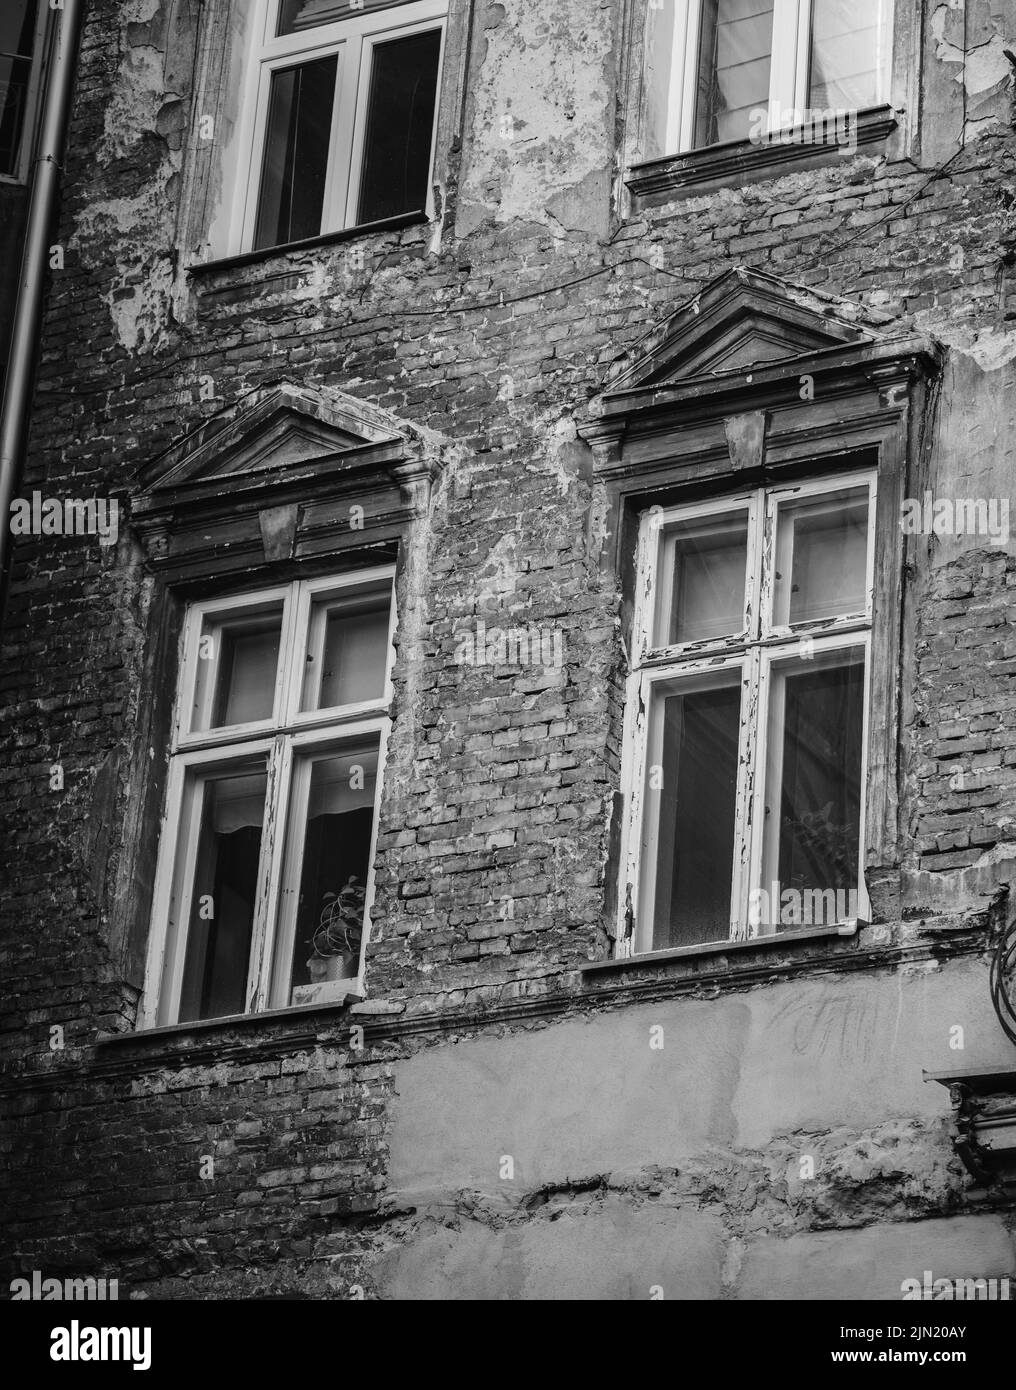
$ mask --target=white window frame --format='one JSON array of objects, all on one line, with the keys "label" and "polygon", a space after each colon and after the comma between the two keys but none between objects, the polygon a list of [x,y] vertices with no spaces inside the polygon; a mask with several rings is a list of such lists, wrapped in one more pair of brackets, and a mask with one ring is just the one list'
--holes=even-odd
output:
[{"label": "white window frame", "polygon": [[379,43],[437,29],[441,36],[425,213],[433,217],[433,174],[446,43],[448,0],[420,0],[371,13],[349,12],[349,18],[278,37],[275,32],[282,0],[255,0],[258,8],[254,29],[254,48],[248,64],[240,149],[244,152],[233,220],[232,241],[245,253],[253,248],[257,223],[272,72],[336,54],[337,60],[336,89],[320,235],[355,227],[362,169],[362,159],[373,48]]},{"label": "white window frame", "polygon": [[42,88],[42,74],[48,17],[51,12],[49,0],[39,0],[30,78],[26,98],[25,119],[21,134],[16,167],[13,173],[0,173],[0,183],[18,185],[26,184],[29,176],[37,129]]},{"label": "white window frame", "polygon": [[[623,816],[620,852],[621,873],[616,922],[617,956],[653,953],[653,909],[658,858],[657,829],[659,809],[647,807],[647,779],[656,697],[663,686],[741,668],[742,695],[734,824],[734,849],[729,940],[740,940],[777,933],[776,923],[754,924],[749,910],[752,890],[770,888],[762,880],[766,832],[765,793],[774,772],[768,738],[773,665],[798,653],[802,638],[808,638],[815,655],[863,647],[865,654],[857,898],[858,916],[839,924],[844,931],[856,931],[857,921],[871,917],[863,870],[871,686],[877,494],[877,470],[865,468],[666,508],[655,506],[641,513],[639,529],[631,670],[626,684],[622,761]],[[780,534],[774,522],[779,504],[863,485],[870,489],[864,611],[789,627],[773,623],[775,554]],[[744,622],[740,633],[712,640],[655,647],[653,641],[658,592],[665,581],[660,557],[667,526],[674,523],[736,511],[748,512]],[[629,935],[630,913],[634,916],[635,931]]]},{"label": "white window frame", "polygon": [[[377,741],[378,761],[363,927],[356,978],[320,988],[314,1002],[363,991],[364,962],[374,896],[374,869],[387,742],[391,728],[392,670],[397,619],[394,591],[395,565],[386,565],[190,604],[181,636],[178,688],[173,718],[168,781],[157,863],[140,1029],[177,1024],[186,946],[186,927],[173,917],[173,889],[182,853],[184,861],[180,910],[184,914],[191,904],[199,817],[184,815],[196,772],[223,769],[265,757],[267,784],[245,1010],[250,1014],[291,1007],[286,977],[296,920],[307,795],[311,761],[364,741]],[[269,719],[192,733],[189,724],[205,619],[282,600],[282,627],[272,715]],[[319,599],[383,586],[390,586],[390,613],[383,694],[378,699],[310,712],[300,712],[313,604]],[[189,823],[188,844],[182,845],[182,826]]]},{"label": "white window frame", "polygon": [[[812,0],[774,0],[773,35],[766,131],[767,135],[803,123],[787,117],[793,113],[803,114],[806,109],[811,27]],[[670,69],[671,75],[666,132],[666,151],[685,154],[696,148],[694,144],[696,99],[703,0],[672,0],[678,7],[674,27]],[[888,101],[893,37],[893,0],[881,0],[880,57],[876,106]]]}]

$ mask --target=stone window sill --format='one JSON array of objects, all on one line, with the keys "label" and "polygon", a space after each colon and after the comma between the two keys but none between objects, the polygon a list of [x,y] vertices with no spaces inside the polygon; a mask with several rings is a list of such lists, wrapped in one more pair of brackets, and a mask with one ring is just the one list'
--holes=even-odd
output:
[{"label": "stone window sill", "polygon": [[406,1006],[381,1000],[365,1001],[361,995],[349,993],[340,1001],[211,1019],[130,1032],[101,1035],[96,1042],[96,1060],[99,1070],[117,1072],[221,1062],[236,1058],[261,1058],[278,1057],[315,1047],[325,1036],[341,1035],[356,1022],[368,1029],[403,1013]]},{"label": "stone window sill", "polygon": [[192,264],[187,270],[194,279],[262,263],[275,258],[361,239],[371,235],[396,231],[412,226],[426,224],[429,219],[424,211],[416,211],[386,219],[339,230],[311,238],[224,258]]},{"label": "stone window sill", "polygon": [[674,198],[694,196],[779,176],[783,173],[824,166],[858,152],[881,153],[888,138],[897,125],[897,114],[891,106],[886,105],[859,112],[856,118],[856,141],[851,146],[820,143],[824,132],[821,125],[807,124],[781,133],[781,137],[759,143],[748,140],[729,142],[633,165],[625,183],[640,205],[653,206]]},{"label": "stone window sill", "polygon": [[859,927],[864,924],[856,920],[837,925],[811,927],[740,940],[731,940],[651,952],[603,961],[589,963],[580,968],[583,975],[594,975],[650,968],[690,960],[714,961],[725,956],[768,949],[778,951],[799,943],[815,943],[830,939],[856,936]]}]

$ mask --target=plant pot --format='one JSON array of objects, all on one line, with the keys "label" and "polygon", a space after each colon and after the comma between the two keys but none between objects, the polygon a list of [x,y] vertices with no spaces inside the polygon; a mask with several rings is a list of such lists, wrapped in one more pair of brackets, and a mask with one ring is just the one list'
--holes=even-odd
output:
[{"label": "plant pot", "polygon": [[312,957],[308,962],[308,968],[312,983],[328,981],[355,979],[358,972],[358,952],[350,951],[327,957]]}]

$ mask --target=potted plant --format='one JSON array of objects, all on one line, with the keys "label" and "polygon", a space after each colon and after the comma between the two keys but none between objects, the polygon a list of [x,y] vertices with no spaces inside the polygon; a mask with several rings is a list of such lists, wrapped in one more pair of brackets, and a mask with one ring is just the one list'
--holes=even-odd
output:
[{"label": "potted plant", "polygon": [[339,893],[329,892],[324,894],[318,924],[313,936],[313,953],[307,963],[312,982],[332,981],[355,978],[358,973],[365,903],[365,887],[352,875]]}]

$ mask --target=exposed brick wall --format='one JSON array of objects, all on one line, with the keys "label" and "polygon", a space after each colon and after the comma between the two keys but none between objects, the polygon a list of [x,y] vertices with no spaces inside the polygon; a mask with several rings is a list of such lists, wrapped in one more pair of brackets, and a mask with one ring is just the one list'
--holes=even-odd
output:
[{"label": "exposed brick wall", "polygon": [[[180,129],[107,131],[123,114],[127,6],[95,0],[84,34],[59,233],[67,266],[50,277],[41,371],[22,495],[130,497],[134,469],[247,391],[279,380],[339,388],[441,434],[462,452],[442,480],[429,515],[422,591],[402,597],[413,616],[400,633],[368,975],[371,998],[404,997],[412,1014],[494,1008],[576,988],[576,965],[605,952],[610,813],[619,778],[622,651],[617,583],[598,566],[602,504],[574,418],[601,388],[606,368],[686,298],[738,261],[867,305],[1006,375],[1016,354],[1016,288],[1004,259],[1016,138],[1001,124],[954,157],[946,172],[865,157],[643,212],[603,237],[497,213],[459,240],[449,222],[435,251],[428,226],[368,237],[359,271],[342,243],[189,277],[176,252],[176,207],[183,170]],[[153,589],[129,532],[114,551],[83,540],[35,539],[17,544],[0,654],[4,731],[0,795],[10,808],[3,839],[3,1033],[9,1073],[40,1080],[15,1092],[7,1143],[14,1159],[13,1267],[111,1265],[150,1290],[216,1288],[335,1291],[358,1266],[336,1273],[332,1255],[353,1252],[384,1187],[390,1043],[354,1058],[333,1023],[310,1052],[192,1064],[111,1076],[95,1036],[132,1028],[138,991],[112,923],[132,785],[131,756],[145,749]],[[917,877],[910,907],[933,916],[958,907],[956,873],[995,855],[972,889],[986,900],[1010,879],[1014,762],[1013,555],[976,551],[940,564],[930,549],[911,579],[915,642],[903,655],[906,837],[899,858]],[[564,666],[536,674],[458,664],[458,639],[479,620],[563,630]],[[917,1211],[894,1192],[887,1219],[949,1213],[961,1202],[958,1171]],[[957,490],[956,454],[935,458],[932,485]],[[217,1180],[201,1184],[196,1156],[215,1151]],[[836,1224],[836,1190],[828,1212],[811,1212],[805,1225]],[[945,385],[940,416],[956,415],[959,391]],[[64,1028],[67,1053],[51,1050],[52,1026]],[[63,766],[65,790],[48,790],[53,764]],[[203,376],[214,380],[215,401],[199,398]],[[949,1162],[939,1130],[934,1163]]]}]

